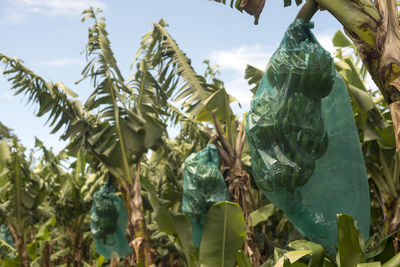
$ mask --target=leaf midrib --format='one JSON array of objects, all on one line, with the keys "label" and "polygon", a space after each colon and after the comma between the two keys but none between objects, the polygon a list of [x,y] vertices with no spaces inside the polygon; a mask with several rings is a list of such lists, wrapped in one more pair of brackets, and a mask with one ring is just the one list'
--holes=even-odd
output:
[{"label": "leaf midrib", "polygon": [[224,208],[224,226],[223,237],[222,252],[221,267],[222,267],[226,266],[224,264],[225,253],[226,237],[226,230],[227,226],[226,228],[227,220],[227,214],[228,210],[226,206],[222,207]]},{"label": "leaf midrib", "polygon": [[191,69],[189,65],[186,61],[180,50],[175,42],[165,29],[160,25],[157,23],[153,24],[167,37],[167,40],[170,45],[170,46],[175,52],[178,59],[179,65],[180,63],[182,67],[189,76],[190,80],[193,84],[193,88],[194,86],[197,90],[197,91],[201,96],[203,101],[207,98],[206,94],[203,92],[203,88],[196,78],[196,76]]}]

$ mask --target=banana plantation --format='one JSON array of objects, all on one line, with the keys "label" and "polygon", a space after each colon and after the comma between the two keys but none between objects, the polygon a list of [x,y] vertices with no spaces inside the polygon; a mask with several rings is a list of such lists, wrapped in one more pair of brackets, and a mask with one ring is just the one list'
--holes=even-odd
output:
[{"label": "banana plantation", "polygon": [[[397,2],[393,0],[295,0],[299,10],[269,61],[266,70],[247,65],[244,75],[253,97],[250,108],[242,115],[233,108],[239,101],[228,93],[215,65],[205,59],[200,72],[194,69],[192,61],[169,31],[168,22],[162,19],[150,25],[142,38],[132,63],[130,75],[125,78],[114,55],[102,10],[92,7],[83,11],[82,20],[88,31],[84,54],[86,62],[78,81],[90,84],[90,93],[86,101],[80,101],[74,89],[61,82],[50,82],[30,69],[22,60],[0,52],[2,75],[15,97],[23,96],[34,109],[35,116],[45,118],[48,132],[60,135],[68,146],[56,153],[43,140],[35,139],[35,149],[29,150],[23,146],[18,133],[0,121],[0,266],[101,266],[276,267],[391,267],[400,266],[400,30]],[[321,46],[312,32],[314,12],[327,11],[345,27],[331,38],[336,52],[331,54]],[[258,25],[261,12],[269,7],[265,0],[214,0],[220,8],[249,13]],[[292,0],[283,0],[284,7],[292,5]],[[170,133],[171,126],[179,132],[175,135]],[[369,76],[375,85],[367,83]]]}]

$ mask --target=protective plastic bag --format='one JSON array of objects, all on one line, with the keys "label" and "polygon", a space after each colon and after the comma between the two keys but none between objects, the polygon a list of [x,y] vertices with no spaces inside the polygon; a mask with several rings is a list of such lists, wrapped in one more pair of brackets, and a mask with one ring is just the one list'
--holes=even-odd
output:
[{"label": "protective plastic bag", "polygon": [[303,235],[307,236],[313,241],[323,244],[332,253],[337,243],[336,213],[348,213],[357,221],[365,240],[368,238],[370,217],[369,194],[366,171],[346,86],[339,74],[335,71],[333,61],[330,55],[318,42],[310,30],[313,25],[297,18],[288,28],[279,47],[270,60],[257,92],[251,104],[251,109],[247,117],[246,136],[251,149],[253,171],[256,183],[265,195],[274,205],[283,210],[288,218]]},{"label": "protective plastic bag", "polygon": [[96,192],[93,197],[93,202],[90,213],[91,217],[91,222],[90,227],[96,246],[96,252],[104,256],[107,260],[113,258],[122,258],[132,253],[132,250],[125,236],[125,232],[128,224],[128,216],[123,202],[121,198],[115,195],[113,186],[111,180],[108,180],[99,191]]},{"label": "protective plastic bag", "polygon": [[208,210],[214,204],[223,201],[229,200],[229,197],[227,187],[223,177],[219,169],[219,157],[217,149],[214,144],[209,144],[202,151],[192,154],[185,160],[184,171],[183,194],[183,199],[182,212],[191,220],[193,227],[193,246],[200,247],[202,232]]},{"label": "protective plastic bag", "polygon": [[4,240],[6,242],[13,247],[14,247],[14,242],[10,232],[7,225],[6,224],[2,224],[0,227],[0,239]]},{"label": "protective plastic bag", "polygon": [[[10,245],[10,246],[15,247],[13,239],[11,234],[6,224],[2,224],[0,227],[0,239],[4,241]],[[9,251],[5,248],[1,248],[0,251],[0,258],[8,257],[13,259],[15,258],[14,255],[10,255]]]}]

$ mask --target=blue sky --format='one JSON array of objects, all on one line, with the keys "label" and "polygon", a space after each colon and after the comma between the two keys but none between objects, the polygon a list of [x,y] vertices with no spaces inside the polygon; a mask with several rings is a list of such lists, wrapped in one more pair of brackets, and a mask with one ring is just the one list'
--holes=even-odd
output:
[{"label": "blue sky", "polygon": [[[221,4],[205,0],[123,0],[115,1],[95,0],[0,0],[0,53],[22,59],[28,67],[47,80],[62,82],[79,94],[79,100],[84,101],[91,91],[89,83],[74,84],[80,77],[81,70],[85,65],[85,57],[81,53],[85,47],[87,39],[87,29],[90,22],[81,23],[81,12],[92,5],[103,9],[111,44],[119,65],[125,77],[131,73],[129,67],[139,45],[141,36],[151,28],[151,23],[163,18],[169,23],[169,32],[191,59],[196,70],[203,74],[202,60],[210,58],[211,64],[218,64],[222,79],[225,83],[227,90],[241,102],[243,109],[236,112],[244,112],[248,108],[251,98],[249,87],[244,79],[244,71],[246,64],[252,64],[264,70],[270,56],[276,48],[286,28],[293,20],[300,8],[295,5],[287,8],[283,8],[283,0],[267,0],[258,25],[253,25],[253,18]],[[53,147],[57,152],[66,144],[59,140],[59,134],[51,134],[45,118],[36,118],[33,114],[36,106],[26,105],[26,100],[21,96],[13,96],[9,84],[4,77],[0,75],[0,121],[12,129],[27,148],[33,148],[35,135],[44,142],[46,146]],[[328,12],[317,12],[313,19],[315,23],[314,33],[325,48],[333,52],[331,39],[336,30],[343,28]]]}]

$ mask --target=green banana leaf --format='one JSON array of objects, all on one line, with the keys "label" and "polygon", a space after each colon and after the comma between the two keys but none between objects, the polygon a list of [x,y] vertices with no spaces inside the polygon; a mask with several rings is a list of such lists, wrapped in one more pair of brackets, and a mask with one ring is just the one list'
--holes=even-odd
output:
[{"label": "green banana leaf", "polygon": [[243,213],[239,205],[235,203],[225,201],[214,204],[210,209],[207,214],[206,220],[203,231],[202,239],[200,247],[200,267],[231,267],[235,265],[237,251],[241,248],[245,239],[246,232],[246,228]]}]

